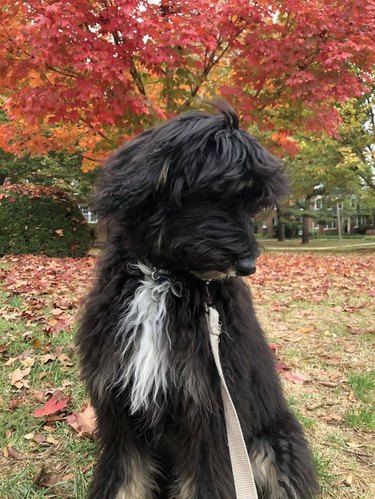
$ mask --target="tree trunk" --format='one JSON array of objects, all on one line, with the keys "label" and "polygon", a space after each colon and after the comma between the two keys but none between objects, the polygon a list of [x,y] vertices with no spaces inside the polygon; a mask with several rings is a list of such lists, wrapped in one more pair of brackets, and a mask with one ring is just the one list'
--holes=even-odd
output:
[{"label": "tree trunk", "polygon": [[279,204],[276,204],[277,225],[277,240],[280,241],[284,241],[285,239],[285,225],[282,221],[281,219],[282,215],[281,209]]},{"label": "tree trunk", "polygon": [[[309,242],[309,216],[305,214],[303,217],[302,238],[302,244],[308,244]],[[305,200],[305,211],[309,210],[311,197],[306,197]]]},{"label": "tree trunk", "polygon": [[307,215],[303,215],[303,219],[302,238],[302,244],[308,244],[309,242],[309,218]]},{"label": "tree trunk", "polygon": [[336,204],[337,210],[337,224],[338,238],[341,242],[342,236],[342,230],[341,219],[341,215],[340,210],[339,203]]}]

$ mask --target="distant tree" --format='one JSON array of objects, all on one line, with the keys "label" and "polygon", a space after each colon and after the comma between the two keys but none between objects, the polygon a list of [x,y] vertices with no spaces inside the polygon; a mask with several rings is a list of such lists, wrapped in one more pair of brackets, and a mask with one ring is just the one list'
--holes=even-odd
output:
[{"label": "distant tree", "polygon": [[312,198],[319,194],[324,195],[329,203],[333,205],[344,200],[353,193],[361,204],[370,208],[375,202],[375,132],[374,105],[375,87],[371,93],[358,99],[352,99],[341,108],[341,125],[335,137],[326,135],[311,135],[299,138],[299,143],[301,148],[297,155],[288,161],[288,166],[292,183],[293,198],[298,201],[302,209],[301,214],[304,219],[304,225],[302,243],[308,243],[308,218],[312,216],[310,203]]},{"label": "distant tree", "polygon": [[90,196],[94,181],[97,175],[97,171],[91,171],[87,173],[83,173],[81,167],[83,157],[79,154],[68,154],[65,152],[50,152],[41,156],[29,156],[17,157],[0,149],[0,186],[6,178],[13,184],[24,183],[42,185],[57,188],[68,193],[79,202],[86,202]]}]

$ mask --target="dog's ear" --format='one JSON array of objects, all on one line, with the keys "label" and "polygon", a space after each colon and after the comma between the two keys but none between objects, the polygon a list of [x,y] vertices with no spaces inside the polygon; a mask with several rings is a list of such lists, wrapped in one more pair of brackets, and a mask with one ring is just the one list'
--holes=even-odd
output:
[{"label": "dog's ear", "polygon": [[[247,141],[250,160],[249,169],[251,171],[252,179],[251,196],[253,200],[255,210],[259,211],[264,208],[274,205],[279,199],[285,197],[289,192],[289,182],[285,172],[285,166],[283,162],[272,154],[260,144],[257,140],[250,136],[250,140]],[[248,139],[250,135],[246,134]]]},{"label": "dog's ear", "polygon": [[150,159],[145,152],[152,130],[151,128],[125,144],[113,153],[104,167],[96,184],[96,189],[91,201],[90,205],[100,218],[120,217],[134,223],[146,208],[149,201],[154,196],[160,173],[160,166]]}]

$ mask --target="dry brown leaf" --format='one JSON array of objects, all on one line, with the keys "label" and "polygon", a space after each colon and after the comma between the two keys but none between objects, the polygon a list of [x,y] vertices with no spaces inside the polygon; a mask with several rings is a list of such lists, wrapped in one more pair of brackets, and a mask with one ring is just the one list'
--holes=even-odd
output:
[{"label": "dry brown leaf", "polygon": [[57,360],[64,366],[66,367],[70,367],[74,365],[71,359],[67,355],[62,353],[57,356]]},{"label": "dry brown leaf", "polygon": [[349,474],[350,475],[347,475],[343,481],[343,484],[348,487],[352,487],[351,486],[353,482],[353,475]]},{"label": "dry brown leaf", "polygon": [[59,441],[55,439],[50,435],[49,435],[45,438],[45,442],[46,442],[52,445],[58,445],[59,443]]},{"label": "dry brown leaf", "polygon": [[40,349],[42,347],[42,343],[40,339],[36,338],[32,340],[31,344],[34,349]]},{"label": "dry brown leaf", "polygon": [[24,378],[29,375],[31,371],[31,367],[27,367],[23,369],[19,368],[12,372],[10,376],[10,382],[12,386],[16,386],[18,388],[25,387],[29,387],[28,383]]},{"label": "dry brown leaf", "polygon": [[60,481],[60,477],[49,472],[47,470],[44,464],[43,464],[40,470],[34,475],[33,480],[36,485],[43,487],[50,487],[56,484],[56,483]]},{"label": "dry brown leaf", "polygon": [[84,437],[91,436],[95,433],[96,427],[96,417],[94,409],[91,405],[89,405],[78,413],[74,413],[67,418],[67,423],[71,426],[77,431],[78,435]]},{"label": "dry brown leaf", "polygon": [[42,364],[47,364],[45,363],[51,362],[55,360],[56,360],[56,355],[50,354],[46,354],[41,356],[40,355],[39,359]]},{"label": "dry brown leaf", "polygon": [[[22,455],[21,454],[16,448],[9,444],[7,444],[7,446],[3,449],[3,453],[4,457],[8,458],[10,457],[17,460],[21,459]],[[6,452],[5,450],[6,448]]]},{"label": "dry brown leaf", "polygon": [[299,384],[301,385],[307,383],[311,381],[311,378],[301,373],[297,372],[286,371],[282,371],[281,375],[286,379],[291,382],[295,384]]},{"label": "dry brown leaf", "polygon": [[31,357],[27,357],[24,359],[20,360],[21,365],[25,368],[30,367],[32,367],[35,363],[35,358]]},{"label": "dry brown leaf", "polygon": [[298,329],[297,328],[297,333],[304,334],[310,333],[314,331],[314,328],[310,327],[302,327]]}]

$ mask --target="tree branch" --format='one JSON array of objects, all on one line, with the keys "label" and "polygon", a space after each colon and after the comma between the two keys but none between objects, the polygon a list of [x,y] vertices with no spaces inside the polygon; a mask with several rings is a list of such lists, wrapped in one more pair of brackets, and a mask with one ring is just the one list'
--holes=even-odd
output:
[{"label": "tree branch", "polygon": [[217,41],[217,48],[213,51],[210,54],[207,59],[208,52],[206,50],[205,60],[208,61],[203,70],[201,74],[198,78],[198,81],[195,86],[191,88],[191,95],[186,99],[184,103],[179,106],[177,112],[180,112],[184,107],[189,106],[192,100],[196,95],[201,87],[206,78],[209,74],[214,66],[222,59],[231,46],[231,45],[240,35],[244,31],[245,27],[243,27],[229,40],[226,46],[216,58],[215,56],[220,47],[222,43],[222,38],[221,40],[220,34]]}]

